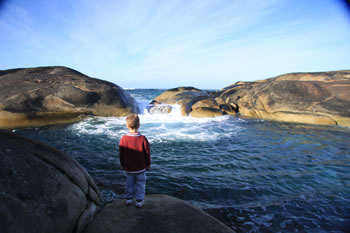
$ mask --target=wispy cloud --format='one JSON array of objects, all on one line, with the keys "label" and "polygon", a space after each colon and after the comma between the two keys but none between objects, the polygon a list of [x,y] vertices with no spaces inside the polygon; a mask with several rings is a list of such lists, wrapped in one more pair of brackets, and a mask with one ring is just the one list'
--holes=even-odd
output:
[{"label": "wispy cloud", "polygon": [[[2,63],[3,68],[11,68],[5,66],[38,65],[65,65],[79,70],[89,75],[109,80],[123,86],[132,87],[171,87],[175,85],[200,85],[197,87],[223,87],[239,80],[252,80],[265,78],[283,73],[298,71],[310,71],[349,68],[343,59],[350,51],[350,45],[344,42],[350,40],[350,34],[346,19],[342,13],[339,5],[334,5],[332,1],[325,0],[316,6],[302,1],[282,1],[278,0],[262,1],[201,0],[185,1],[159,1],[155,0],[139,1],[117,1],[107,0],[101,1],[85,0],[43,1],[34,3],[15,2],[7,8],[6,14],[0,20],[0,33],[7,36],[0,39],[2,49],[7,45],[6,53],[17,53],[13,58]],[[338,57],[329,61],[328,56]]]}]

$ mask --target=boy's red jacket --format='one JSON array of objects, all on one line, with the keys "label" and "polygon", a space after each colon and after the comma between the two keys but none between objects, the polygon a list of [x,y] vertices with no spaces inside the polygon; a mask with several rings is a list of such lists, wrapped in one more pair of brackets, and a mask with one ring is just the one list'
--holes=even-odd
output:
[{"label": "boy's red jacket", "polygon": [[120,163],[123,169],[129,172],[133,173],[142,172],[151,165],[150,146],[148,141],[146,137],[142,135],[138,132],[134,133],[129,132],[128,134],[123,136],[120,141],[119,149],[120,153]]}]

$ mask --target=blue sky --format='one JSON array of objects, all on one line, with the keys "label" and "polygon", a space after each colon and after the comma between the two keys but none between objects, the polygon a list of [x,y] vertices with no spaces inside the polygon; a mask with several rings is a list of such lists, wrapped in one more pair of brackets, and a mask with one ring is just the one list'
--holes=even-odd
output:
[{"label": "blue sky", "polygon": [[190,0],[124,0],[33,0],[29,1],[17,0],[8,0],[2,6],[0,12],[0,69],[57,65],[70,67],[90,76],[110,81],[124,88],[171,88],[179,86],[192,86],[205,89],[220,89],[238,81],[251,81],[263,79],[290,72],[306,72],[350,69],[350,13],[340,1],[332,0]]}]

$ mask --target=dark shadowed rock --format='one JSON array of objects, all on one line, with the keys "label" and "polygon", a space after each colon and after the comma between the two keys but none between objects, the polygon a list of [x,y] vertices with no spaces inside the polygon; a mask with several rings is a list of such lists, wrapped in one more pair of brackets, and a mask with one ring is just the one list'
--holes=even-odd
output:
[{"label": "dark shadowed rock", "polygon": [[192,233],[196,232],[205,233],[232,233],[233,231],[225,225],[201,210],[194,207],[179,199],[165,195],[151,195],[145,197],[145,206],[139,209],[133,206],[126,207],[124,200],[114,201],[105,206],[88,226],[86,233],[131,233],[143,233],[147,232],[158,233]]},{"label": "dark shadowed rock", "polygon": [[49,233],[55,232],[66,233],[76,232],[79,233],[84,230],[102,204],[99,191],[92,179],[82,166],[69,156],[53,148],[38,142],[33,141],[11,133],[0,131],[0,226],[1,232],[11,233],[15,232],[38,233],[36,232]]},{"label": "dark shadowed rock", "polygon": [[6,70],[0,71],[0,128],[12,128],[19,127],[38,126],[52,124],[73,122],[78,120],[85,115],[108,116],[124,116],[129,113],[137,111],[137,105],[134,99],[118,86],[109,82],[89,77],[74,70],[64,67],[40,67],[38,68],[33,68]]},{"label": "dark shadowed rock", "polygon": [[236,116],[239,111],[239,109],[237,105],[233,104],[220,104],[219,106],[221,110],[222,111],[226,114],[227,114],[231,115]]},{"label": "dark shadowed rock", "polygon": [[241,116],[271,120],[302,123],[332,125],[350,126],[350,71],[335,71],[333,72],[301,73],[295,73],[283,75],[277,77],[255,82],[240,82],[223,89],[220,97],[227,103],[236,105]]}]

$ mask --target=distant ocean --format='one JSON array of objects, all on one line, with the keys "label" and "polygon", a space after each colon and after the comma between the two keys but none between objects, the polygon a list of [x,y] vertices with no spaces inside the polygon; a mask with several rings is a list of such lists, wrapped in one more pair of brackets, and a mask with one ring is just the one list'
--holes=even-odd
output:
[{"label": "distant ocean", "polygon": [[[181,116],[179,106],[174,105],[171,114],[148,114],[147,109],[149,102],[164,91],[157,89],[128,89],[127,91],[138,101],[141,112],[140,116],[141,124],[140,132],[148,138],[151,144],[152,168],[148,173],[147,194],[168,194],[184,200],[206,211],[238,232],[350,232],[350,129],[330,126],[317,126],[271,122],[259,120],[248,120],[230,116],[202,119]],[[92,176],[102,192],[105,201],[123,198],[125,177],[119,167],[118,148],[120,138],[128,132],[125,126],[125,118],[116,118],[92,117],[76,124],[17,130],[16,133],[44,142],[70,154],[84,166]]]}]

